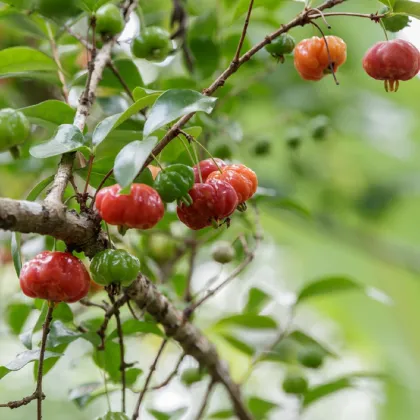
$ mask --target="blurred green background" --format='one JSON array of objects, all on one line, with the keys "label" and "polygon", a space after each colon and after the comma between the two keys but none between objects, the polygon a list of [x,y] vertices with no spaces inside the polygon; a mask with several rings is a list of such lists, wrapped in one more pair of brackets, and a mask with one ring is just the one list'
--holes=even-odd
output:
[{"label": "blurred green background", "polygon": [[[262,363],[245,386],[246,391],[278,403],[280,407],[270,414],[270,419],[418,420],[420,409],[419,391],[420,345],[417,323],[420,318],[420,253],[419,247],[420,226],[416,219],[420,213],[420,123],[418,107],[420,84],[418,78],[402,84],[397,94],[386,94],[382,83],[369,78],[362,69],[361,62],[366,49],[385,38],[381,27],[367,19],[348,17],[332,17],[328,20],[333,29],[324,31],[344,38],[348,48],[348,60],[338,72],[339,87],[330,76],[316,83],[302,81],[295,70],[291,56],[281,65],[263,50],[237,72],[216,95],[219,99],[214,115],[195,117],[194,125],[203,125],[207,145],[216,155],[232,153],[232,159],[247,164],[257,172],[261,186],[274,195],[274,199],[260,198],[260,208],[265,240],[252,266],[200,312],[196,321],[217,344],[237,379],[244,375],[249,358],[219,340],[211,327],[214,315],[240,309],[250,287],[259,287],[273,297],[265,311],[283,324],[290,299],[302,285],[317,278],[334,275],[346,276],[372,288],[370,295],[354,292],[315,298],[297,310],[296,325],[336,350],[341,358],[328,361],[320,371],[310,374],[310,382],[316,384],[352,371],[384,372],[388,377],[384,382],[365,383],[322,400],[300,415],[296,411],[296,401],[282,393],[280,384],[285,371],[284,366]],[[187,87],[201,89],[208,85],[232,57],[244,15],[231,19],[235,9],[233,0],[213,2],[202,1],[189,4],[192,26],[191,48],[200,60],[196,76],[188,77],[179,54],[166,64],[158,65],[136,61],[144,82],[152,89]],[[84,382],[102,380],[98,370],[87,357],[89,345],[77,341],[68,348],[66,356],[45,378],[46,419],[93,419],[106,409],[106,401],[101,397],[83,412],[67,399],[68,389]],[[24,151],[24,161],[13,163],[7,154],[0,155],[0,195],[22,199],[39,178],[51,174],[57,161],[39,162]],[[290,1],[271,2],[268,6],[255,9],[245,44],[253,44],[298,13],[303,3]],[[24,107],[52,97],[57,92],[46,82],[17,78],[1,84],[0,107]],[[0,31],[3,48],[31,42],[41,49],[46,46],[41,37],[35,37],[28,20],[19,17],[22,26],[16,26],[16,17],[0,17]],[[147,399],[150,406],[169,410],[183,405],[195,408],[204,386],[186,390],[177,381],[172,390],[155,393]],[[1,402],[20,398],[32,391],[32,368],[28,367],[0,381]],[[9,262],[0,268],[0,314],[18,291],[17,278]],[[130,340],[129,353],[134,358],[141,352],[140,367],[147,370],[159,345],[158,339]],[[0,328],[0,364],[4,364],[24,348],[2,322]],[[171,2],[162,0],[143,5],[146,21],[168,25]],[[197,290],[203,275],[208,278],[217,270],[204,249],[199,255],[200,264],[195,275]],[[378,2],[352,0],[335,9],[365,13],[377,12]],[[33,418],[34,406],[0,412],[0,418],[10,420]],[[163,359],[156,378],[164,379],[177,359],[175,344]],[[420,23],[413,19],[412,26],[398,35],[415,43],[420,33]],[[290,33],[298,40],[319,34],[315,27],[294,28]],[[71,51],[68,71],[81,49],[64,38],[61,54]],[[104,94],[94,116],[98,118],[112,108],[119,108]],[[211,406],[210,412],[229,406],[221,389]],[[325,133],[314,139],[314,128],[325,121]],[[29,255],[45,244],[32,241]],[[47,135],[42,131],[34,134],[34,141]],[[269,150],[264,154],[255,154],[258,146]],[[186,366],[195,366],[191,359]]]}]

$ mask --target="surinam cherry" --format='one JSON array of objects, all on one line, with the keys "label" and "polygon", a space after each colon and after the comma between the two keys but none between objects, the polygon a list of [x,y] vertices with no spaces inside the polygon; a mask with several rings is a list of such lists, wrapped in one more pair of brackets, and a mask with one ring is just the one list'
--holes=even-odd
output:
[{"label": "surinam cherry", "polygon": [[339,67],[345,63],[347,57],[346,44],[341,38],[334,36],[327,36],[324,38],[314,37],[300,41],[294,51],[294,64],[301,77],[306,80],[319,81],[327,74],[336,73]]},{"label": "surinam cherry", "polygon": [[39,298],[54,302],[64,302],[71,303],[79,300],[86,296],[89,291],[91,282],[90,276],[82,261],[69,253],[44,251],[23,265],[19,278],[21,288],[24,294],[33,298]]},{"label": "surinam cherry", "polygon": [[420,53],[414,45],[407,41],[399,39],[394,40],[379,42],[374,45],[368,50],[363,59],[363,67],[368,75],[377,80],[384,80],[385,90],[393,92],[398,90],[399,86],[399,81],[406,81],[415,77],[418,73],[420,69]]},{"label": "surinam cherry", "polygon": [[[209,158],[201,161],[193,167],[194,172],[195,176],[195,183],[205,182],[210,174],[221,169],[227,165],[222,159],[216,158]],[[201,179],[200,177],[201,174]]]}]

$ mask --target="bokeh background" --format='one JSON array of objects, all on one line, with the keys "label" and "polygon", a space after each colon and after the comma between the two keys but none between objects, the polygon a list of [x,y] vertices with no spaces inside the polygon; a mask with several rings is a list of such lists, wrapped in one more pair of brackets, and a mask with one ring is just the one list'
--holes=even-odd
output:
[{"label": "bokeh background", "polygon": [[[250,357],[221,340],[214,322],[224,314],[241,311],[251,287],[258,287],[272,297],[263,312],[284,325],[295,292],[308,282],[327,276],[346,276],[367,287],[363,290],[327,295],[311,299],[297,309],[295,325],[335,351],[340,357],[328,359],[321,370],[307,373],[312,385],[353,372],[384,373],[384,381],[366,379],[355,381],[354,386],[321,400],[300,414],[295,397],[287,397],[280,389],[286,370],[285,363],[260,363],[245,387],[248,393],[273,402],[278,406],[266,416],[270,419],[417,420],[420,409],[420,339],[417,323],[420,318],[420,252],[419,248],[420,180],[420,124],[418,103],[420,84],[418,78],[401,85],[398,94],[386,94],[382,83],[369,78],[362,69],[361,61],[366,49],[385,38],[381,27],[367,19],[348,17],[330,17],[330,33],[342,37],[348,45],[348,60],[338,73],[339,87],[330,76],[317,83],[302,81],[294,69],[292,56],[280,65],[263,50],[227,82],[226,87],[217,92],[219,101],[213,116],[197,118],[194,122],[203,126],[210,150],[217,154],[229,154],[256,170],[263,190],[259,203],[264,240],[252,265],[221,293],[210,300],[198,313],[196,322],[217,345],[238,380],[246,372]],[[200,61],[195,78],[188,77],[180,53],[158,65],[136,60],[144,84],[151,88],[204,88],[231,59],[244,16],[235,18],[235,4],[232,0],[210,2],[204,1],[190,2],[192,49]],[[68,398],[69,390],[83,383],[101,381],[102,376],[89,357],[90,345],[79,340],[67,347],[66,355],[45,378],[45,419],[93,419],[106,410],[106,398],[98,398],[82,411]],[[16,163],[6,154],[0,155],[0,195],[22,199],[37,180],[53,173],[57,159],[41,163],[24,152],[24,159]],[[13,264],[5,261],[0,268],[0,366],[25,349],[7,325],[7,304],[21,298]],[[0,106],[20,108],[51,98],[56,94],[47,77],[35,79],[16,77],[1,80]],[[206,388],[203,382],[187,389],[177,378],[168,389],[149,394],[146,407],[168,412],[184,406],[189,408],[182,418],[191,419]],[[246,44],[253,44],[298,13],[304,3],[291,1],[271,2],[268,6],[255,8]],[[48,44],[36,31],[29,18],[0,14],[0,48],[24,44],[45,50]],[[0,380],[0,402],[21,398],[32,391],[33,367],[29,366]],[[128,358],[138,360],[140,368],[147,370],[161,341],[156,336],[128,338]],[[198,290],[221,268],[209,259],[206,247],[199,254],[199,263],[193,278],[194,289]],[[63,37],[60,53],[68,71],[75,75],[80,72],[81,48],[69,38]],[[169,25],[171,2],[161,0],[142,5],[147,22]],[[124,106],[124,100],[113,98],[105,88],[94,113],[95,118]],[[172,344],[161,361],[155,380],[164,379],[177,360],[179,349]],[[351,0],[336,9],[364,13],[376,12],[380,6],[379,2]],[[262,346],[275,336],[275,331],[254,332],[240,330],[239,337]],[[0,419],[21,420],[33,417],[34,406],[12,411],[1,410]],[[134,17],[114,54],[129,54],[128,42],[139,27]],[[29,257],[47,246],[43,238],[27,237],[22,253]],[[420,23],[413,18],[411,26],[397,35],[419,46]],[[209,414],[230,406],[222,390],[218,390],[210,403]],[[294,28],[290,33],[298,40],[319,34],[314,27]],[[314,127],[327,121],[322,138],[313,138]],[[82,84],[75,81],[70,98],[76,103]],[[256,144],[268,147],[268,154],[256,154]],[[1,236],[6,260],[9,234]],[[34,132],[33,141],[47,137],[46,131]],[[182,368],[195,367],[194,361],[187,359]],[[117,405],[120,395],[111,393],[111,402]],[[146,410],[141,418],[155,418]],[[26,326],[37,320],[34,313]],[[134,395],[130,394],[129,403],[134,403]]]}]

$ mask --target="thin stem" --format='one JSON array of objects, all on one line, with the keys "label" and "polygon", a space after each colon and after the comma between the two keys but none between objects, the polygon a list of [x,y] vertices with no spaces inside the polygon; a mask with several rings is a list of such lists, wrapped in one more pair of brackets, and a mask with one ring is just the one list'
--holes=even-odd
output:
[{"label": "thin stem", "polygon": [[182,363],[186,356],[186,355],[184,352],[180,357],[174,369],[171,374],[167,377],[167,379],[158,385],[155,386],[150,388],[150,391],[160,389],[168,385],[171,381],[178,373],[180,367]]},{"label": "thin stem", "polygon": [[379,21],[379,22],[381,26],[381,27],[383,30],[386,40],[389,41],[389,39],[387,31],[384,24],[382,20]]},{"label": "thin stem", "polygon": [[52,30],[51,25],[47,19],[46,26],[50,43],[53,58],[57,66],[57,72],[61,85],[62,93],[66,103],[68,103],[68,95],[69,95],[63,69],[61,63],[56,43],[53,34]]},{"label": "thin stem", "polygon": [[184,140],[183,137],[178,135],[177,138],[179,138],[187,152],[194,166],[196,163],[192,154]]},{"label": "thin stem", "polygon": [[[121,373],[122,393],[122,412],[125,413],[126,409],[126,368],[125,357],[124,340],[124,336],[122,328],[119,309],[117,309],[114,314],[116,321],[119,340],[120,350],[120,369]],[[109,297],[111,301],[112,305],[115,305],[115,299],[113,295],[109,293]]]},{"label": "thin stem", "polygon": [[209,155],[213,162],[216,166],[218,168],[219,172],[222,172],[222,170],[220,166],[217,162],[213,156],[205,146],[201,144],[198,140],[191,136],[195,144],[196,143],[198,145]]},{"label": "thin stem", "polygon": [[84,189],[83,194],[83,196],[86,196],[88,190],[91,174],[93,166],[93,162],[95,158],[95,156],[90,154],[88,164],[87,163],[88,168],[88,172],[87,175]]},{"label": "thin stem", "polygon": [[[385,17],[385,14],[365,14],[361,13],[345,12],[329,12],[325,13],[321,13],[325,17],[346,16],[347,17],[357,17],[370,19],[375,22]],[[313,19],[322,18],[321,14],[318,9],[313,8],[312,10],[318,11],[320,13],[318,14],[311,14],[309,19]]]},{"label": "thin stem", "polygon": [[199,162],[199,160],[196,148],[195,149],[194,143],[191,145],[192,147],[193,152],[197,167],[200,183],[203,183],[203,179]]},{"label": "thin stem", "polygon": [[238,63],[243,44],[246,36],[247,30],[249,24],[254,2],[254,0],[250,0],[250,2],[247,13],[244,25],[239,42],[237,48],[235,55],[232,61],[234,63]]},{"label": "thin stem", "polygon": [[37,399],[37,420],[42,420],[42,411],[43,391],[42,387],[43,371],[45,353],[48,334],[50,330],[50,327],[55,304],[52,302],[48,302],[48,309],[45,320],[43,326],[43,330],[42,335],[40,352],[38,368],[37,377],[37,385],[36,389]]},{"label": "thin stem", "polygon": [[156,369],[157,364],[167,343],[168,343],[168,339],[165,338],[162,343],[154,360],[151,366],[143,389],[140,394],[136,404],[135,409],[132,416],[132,420],[137,420],[139,417],[139,412],[142,401],[148,389],[149,384],[151,380],[153,373]]},{"label": "thin stem", "polygon": [[161,170],[164,170],[164,168],[157,157],[152,153],[151,154],[152,156],[156,162],[158,166]]},{"label": "thin stem", "polygon": [[118,69],[112,61],[111,60],[108,64],[108,66],[114,74],[119,81],[122,86],[127,94],[134,103],[135,101],[135,99],[129,87],[122,76]]},{"label": "thin stem", "polygon": [[204,414],[206,409],[213,390],[216,384],[217,383],[212,380],[209,384],[206,392],[201,406],[200,409],[195,418],[195,420],[199,420],[203,418]]},{"label": "thin stem", "polygon": [[111,169],[104,177],[101,181],[96,191],[92,200],[91,207],[92,208],[93,208],[97,194],[104,185],[106,181],[107,181],[109,177],[111,177],[113,173],[113,169]]}]

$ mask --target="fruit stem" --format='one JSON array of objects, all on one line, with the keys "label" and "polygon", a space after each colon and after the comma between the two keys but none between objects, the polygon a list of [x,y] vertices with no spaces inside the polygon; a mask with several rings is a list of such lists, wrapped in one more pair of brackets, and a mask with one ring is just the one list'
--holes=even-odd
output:
[{"label": "fruit stem", "polygon": [[210,157],[218,169],[220,173],[222,173],[222,169],[221,168],[218,164],[214,157],[205,146],[201,144],[198,140],[191,136],[194,142],[200,146]]},{"label": "fruit stem", "polygon": [[191,144],[192,148],[195,158],[195,159],[197,163],[197,167],[200,183],[203,183],[203,180],[200,166],[199,161],[199,160],[196,148],[195,148],[194,144]]},{"label": "fruit stem", "polygon": [[143,11],[140,5],[138,5],[137,8],[137,14],[139,19],[140,27],[139,29],[140,33],[143,33],[146,27],[144,15]]},{"label": "fruit stem", "polygon": [[177,137],[179,138],[187,152],[194,166],[196,164],[195,160],[188,147],[188,145],[187,145],[182,137],[178,135]]},{"label": "fruit stem", "polygon": [[51,324],[53,311],[55,306],[55,302],[48,302],[48,309],[45,320],[43,326],[43,330],[41,344],[39,359],[38,369],[37,376],[37,386],[35,392],[37,396],[37,420],[42,420],[42,402],[45,397],[42,390],[43,369],[47,338],[49,333]]},{"label": "fruit stem", "polygon": [[387,41],[389,41],[389,39],[387,31],[383,22],[381,18],[379,21],[379,22],[383,30],[386,40]]},{"label": "fruit stem", "polygon": [[160,162],[156,156],[152,153],[151,154],[151,155],[154,159],[161,170],[164,171],[165,169]]},{"label": "fruit stem", "polygon": [[9,150],[14,160],[18,160],[20,157],[20,151],[18,147],[19,146],[12,146]]}]

